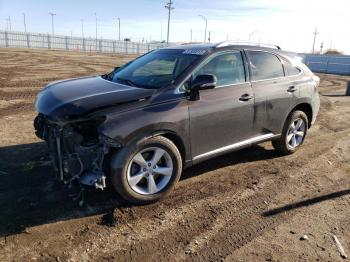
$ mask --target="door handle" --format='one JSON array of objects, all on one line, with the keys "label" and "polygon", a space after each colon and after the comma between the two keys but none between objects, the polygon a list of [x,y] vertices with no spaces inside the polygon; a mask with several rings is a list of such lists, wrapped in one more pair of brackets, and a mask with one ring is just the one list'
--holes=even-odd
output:
[{"label": "door handle", "polygon": [[296,91],[297,90],[295,86],[290,86],[287,90],[287,92],[291,92],[291,93]]},{"label": "door handle", "polygon": [[238,99],[241,101],[249,101],[249,100],[254,98],[254,96],[250,94],[246,94],[248,93],[244,94]]}]

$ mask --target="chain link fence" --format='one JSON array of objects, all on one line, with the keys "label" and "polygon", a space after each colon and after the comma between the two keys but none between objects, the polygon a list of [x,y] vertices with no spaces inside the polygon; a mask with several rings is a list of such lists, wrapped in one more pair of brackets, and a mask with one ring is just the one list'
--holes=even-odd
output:
[{"label": "chain link fence", "polygon": [[73,51],[93,52],[108,53],[116,53],[135,54],[140,55],[155,49],[158,49],[166,46],[166,43],[141,43],[126,41],[118,41],[114,40],[76,37],[64,36],[45,34],[8,31],[0,31],[0,47],[29,48],[38,48]]}]

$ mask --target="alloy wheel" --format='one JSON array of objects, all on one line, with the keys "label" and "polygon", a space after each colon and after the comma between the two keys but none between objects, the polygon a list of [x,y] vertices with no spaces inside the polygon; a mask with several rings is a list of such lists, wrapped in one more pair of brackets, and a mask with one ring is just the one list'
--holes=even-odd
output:
[{"label": "alloy wheel", "polygon": [[286,140],[288,147],[292,148],[293,149],[299,146],[303,141],[303,139],[305,135],[305,131],[306,127],[304,122],[303,119],[299,118],[293,120],[288,130]]},{"label": "alloy wheel", "polygon": [[136,192],[143,195],[148,195],[155,194],[159,192],[165,188],[168,184],[170,180],[173,173],[173,161],[169,154],[165,149],[158,147],[149,147],[144,149],[143,149],[134,155],[132,159],[129,163],[127,171],[127,180],[131,188]]}]

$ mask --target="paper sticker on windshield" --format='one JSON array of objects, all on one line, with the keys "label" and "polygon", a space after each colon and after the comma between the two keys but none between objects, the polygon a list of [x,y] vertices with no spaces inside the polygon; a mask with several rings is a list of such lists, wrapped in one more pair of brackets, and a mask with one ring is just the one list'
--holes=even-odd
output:
[{"label": "paper sticker on windshield", "polygon": [[199,55],[203,55],[207,50],[199,49],[188,49],[184,51],[183,50],[183,54]]}]

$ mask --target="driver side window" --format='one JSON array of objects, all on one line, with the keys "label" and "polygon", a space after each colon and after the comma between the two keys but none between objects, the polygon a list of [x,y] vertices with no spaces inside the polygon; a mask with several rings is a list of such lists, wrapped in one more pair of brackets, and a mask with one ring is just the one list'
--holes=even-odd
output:
[{"label": "driver side window", "polygon": [[[192,79],[199,75],[208,74],[215,75],[217,78],[217,88],[229,85],[244,83],[246,79],[243,61],[242,56],[240,51],[232,51],[234,52],[229,52],[222,54],[217,55],[213,57],[203,65],[193,74]],[[190,88],[190,81],[186,81],[180,88],[180,92],[188,91]]]},{"label": "driver side window", "polygon": [[217,76],[217,87],[242,83],[245,82],[245,73],[244,69],[242,56],[240,52],[236,51],[237,52],[231,52],[218,55],[214,57],[205,64],[194,74],[194,78],[199,75],[207,74],[211,74]]}]

